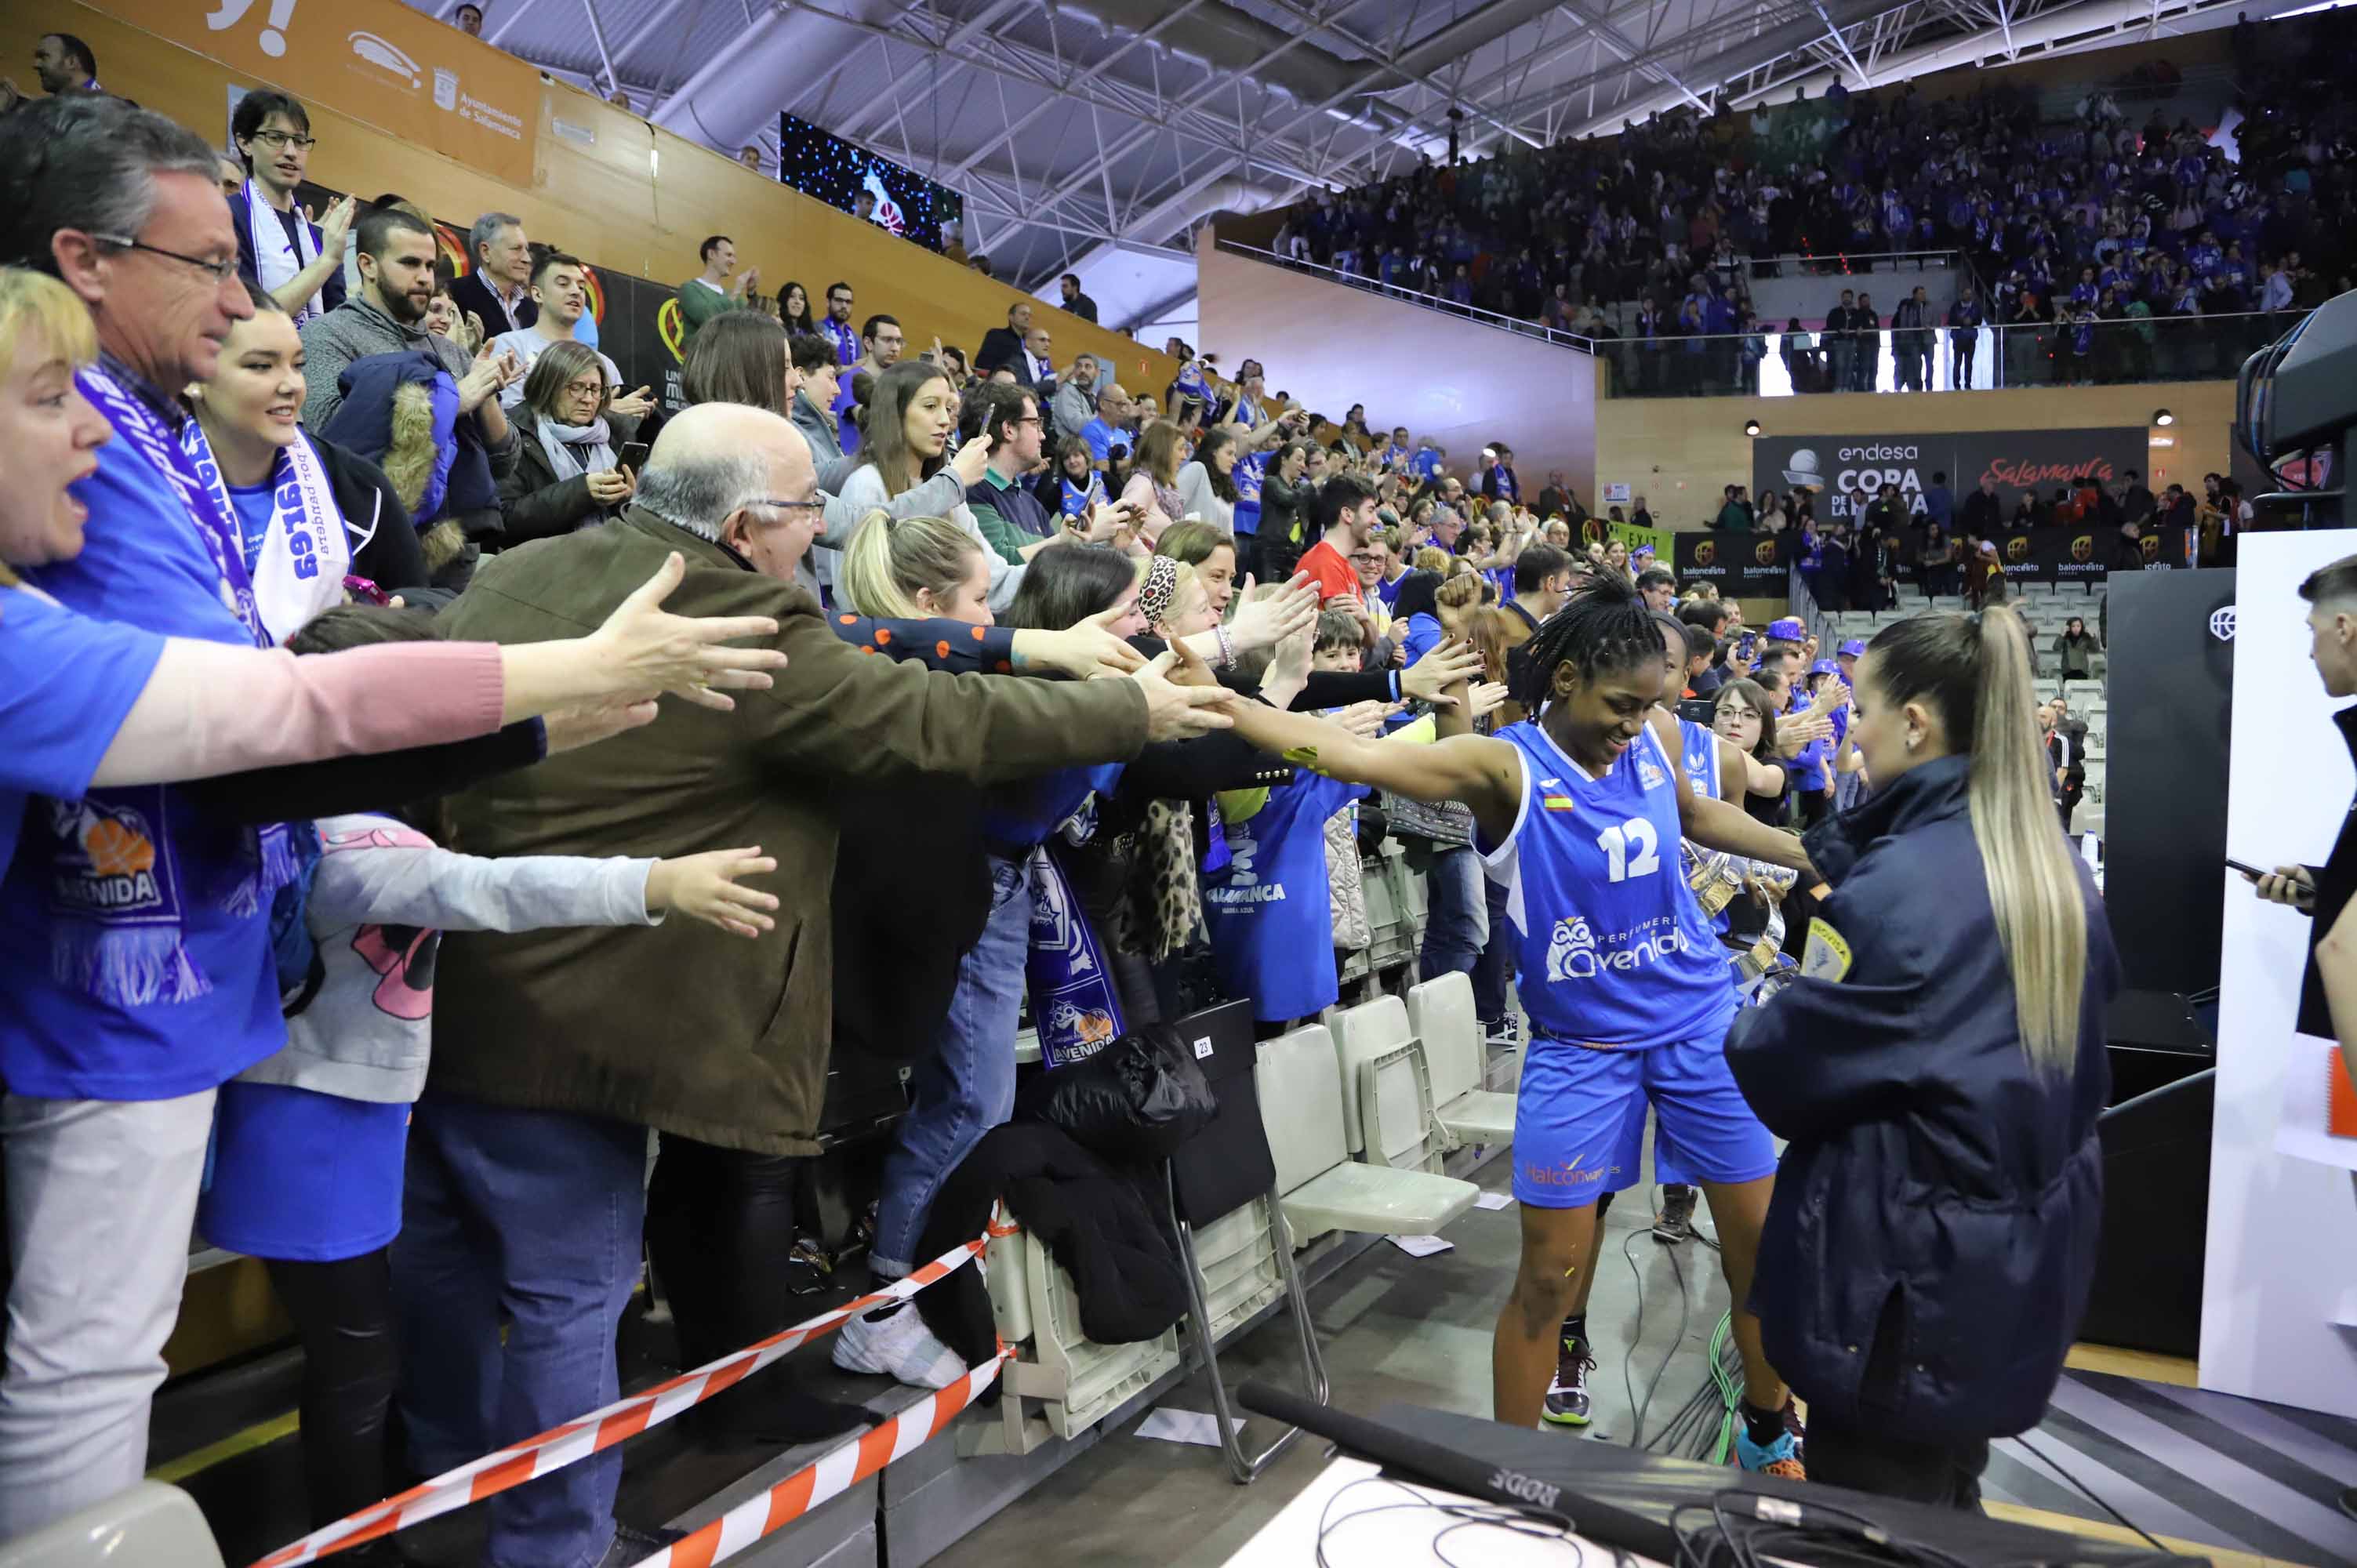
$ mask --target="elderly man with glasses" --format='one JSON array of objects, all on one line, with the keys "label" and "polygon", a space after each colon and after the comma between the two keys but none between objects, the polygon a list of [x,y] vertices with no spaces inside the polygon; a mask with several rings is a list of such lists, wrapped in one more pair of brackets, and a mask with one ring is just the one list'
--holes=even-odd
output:
[{"label": "elderly man with glasses", "polygon": [[[543,1430],[616,1398],[615,1330],[639,1276],[648,1128],[712,1190],[675,1225],[661,1173],[647,1230],[683,1328],[720,1316],[748,1340],[791,1321],[776,1263],[790,1251],[791,1162],[814,1154],[835,1026],[833,887],[841,815],[855,797],[928,774],[972,787],[1134,757],[1145,742],[1221,725],[1216,694],[1141,677],[1057,682],[938,671],[888,655],[988,647],[997,668],[1024,661],[1026,636],[954,621],[875,628],[855,647],[796,576],[823,506],[807,442],[785,418],[750,406],[707,403],[675,415],[653,445],[632,504],[617,521],[494,559],[442,619],[453,638],[539,641],[601,611],[676,551],[689,564],[667,607],[683,615],[751,605],[778,619],[788,660],[772,688],[702,724],[669,710],[578,768],[560,757],[451,802],[454,822],[472,854],[663,854],[665,846],[754,846],[776,861],[774,927],[743,946],[683,941],[684,926],[643,929],[627,942],[590,929],[446,937],[438,963],[436,1061],[414,1118],[395,1278],[405,1350],[403,1405],[416,1465],[430,1473]],[[618,1449],[494,1498],[485,1560],[520,1568],[636,1561],[653,1548],[613,1523]],[[780,1430],[827,1418],[760,1391]]]}]

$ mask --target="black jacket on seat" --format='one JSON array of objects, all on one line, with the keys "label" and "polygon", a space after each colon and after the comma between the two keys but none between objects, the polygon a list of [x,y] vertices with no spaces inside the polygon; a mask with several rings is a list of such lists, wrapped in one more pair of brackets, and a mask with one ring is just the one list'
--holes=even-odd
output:
[{"label": "black jacket on seat", "polygon": [[1851,966],[1841,979],[1801,978],[1763,1005],[1739,1012],[1725,1047],[1737,1081],[1761,1122],[1788,1141],[1762,1237],[1751,1297],[1770,1360],[1812,1408],[1847,1427],[1890,1431],[1914,1442],[1966,1442],[2024,1432],[2040,1420],[2085,1307],[2096,1262],[2104,1181],[2096,1124],[2109,1091],[2104,1020],[2119,969],[2100,899],[2083,865],[2077,868],[2088,920],[2088,955],[2077,1051],[2067,1074],[2040,1077],[2025,1055],[1965,799],[1969,760],[1958,756],[1918,766],[1805,836],[1811,859],[1833,890],[1817,913],[1851,948]]},{"label": "black jacket on seat", "polygon": [[[1188,1310],[1186,1284],[1168,1219],[1165,1170],[1123,1171],[1100,1161],[1058,1128],[1040,1122],[1012,1122],[989,1132],[945,1181],[934,1202],[917,1249],[920,1264],[983,1234],[995,1199],[1004,1196],[1012,1217],[1071,1273],[1079,1297],[1081,1326],[1088,1338],[1104,1345],[1149,1340],[1175,1324]],[[980,1272],[970,1265],[953,1272],[916,1298],[929,1327],[972,1367],[994,1355],[996,1342],[990,1303]]]}]

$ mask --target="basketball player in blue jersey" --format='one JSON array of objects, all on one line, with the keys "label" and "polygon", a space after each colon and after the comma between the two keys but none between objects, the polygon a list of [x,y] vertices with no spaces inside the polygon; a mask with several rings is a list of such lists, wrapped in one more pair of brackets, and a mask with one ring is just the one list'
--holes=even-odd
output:
[{"label": "basketball player in blue jersey", "polygon": [[1552,616],[1524,647],[1512,695],[1535,716],[1488,737],[1466,734],[1458,709],[1444,715],[1444,738],[1430,746],[1398,748],[1363,742],[1322,721],[1247,703],[1235,705],[1242,737],[1342,780],[1384,787],[1426,801],[1460,800],[1471,807],[1487,872],[1505,884],[1523,1002],[1533,1028],[1517,1103],[1513,1191],[1522,1207],[1522,1262],[1493,1339],[1494,1415],[1510,1425],[1536,1425],[1558,1357],[1561,1325],[1596,1251],[1596,1208],[1650,1102],[1659,1119],[1658,1148],[1705,1190],[1719,1235],[1744,1368],[1744,1426],[1738,1455],[1747,1468],[1798,1474],[1798,1451],[1781,1419],[1786,1391],[1761,1352],[1758,1319],[1744,1311],[1775,1165],[1773,1144],[1738,1092],[1721,1050],[1737,1004],[1727,961],[1679,867],[1680,839],[1805,872],[1799,842],[1692,788],[1681,760],[1684,741],[1673,716],[1658,707],[1665,678],[1663,633],[1627,581],[1609,576]]},{"label": "basketball player in blue jersey", "polygon": [[[1597,1198],[1588,1253],[1574,1282],[1571,1305],[1560,1328],[1555,1374],[1544,1400],[1542,1418],[1552,1424],[1586,1426],[1591,1419],[1591,1402],[1586,1376],[1596,1366],[1585,1316],[1601,1251],[1605,1214],[1619,1193],[1640,1183],[1644,1118],[1641,1111],[1627,1123],[1615,1167]],[[1746,788],[1779,789],[1781,779],[1706,726],[1675,715],[1672,703],[1681,687],[1690,644],[1685,625],[1671,614],[1651,612],[1664,639],[1664,682],[1659,709],[1674,718],[1680,737],[1679,761],[1692,789],[1703,797],[1718,799],[1740,809]],[[1664,1210],[1653,1228],[1658,1239],[1676,1241],[1690,1238],[1695,1190],[1661,1140],[1656,1140],[1654,1176],[1663,1189]],[[1714,936],[1723,938],[1728,928],[1725,894],[1740,886],[1724,874],[1718,852],[1703,850],[1699,866],[1707,872],[1712,897],[1694,886],[1698,872],[1691,855],[1682,855],[1682,874],[1710,922]],[[1721,942],[1718,956],[1732,964],[1742,957]],[[1738,861],[1736,877],[1748,868]]]}]

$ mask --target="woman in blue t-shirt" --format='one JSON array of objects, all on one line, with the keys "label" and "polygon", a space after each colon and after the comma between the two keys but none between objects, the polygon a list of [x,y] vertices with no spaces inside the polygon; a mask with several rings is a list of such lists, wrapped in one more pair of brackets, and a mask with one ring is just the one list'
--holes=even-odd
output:
[{"label": "woman in blue t-shirt", "polygon": [[[1471,808],[1489,875],[1508,885],[1523,1001],[1534,1032],[1517,1098],[1514,1188],[1522,1206],[1522,1262],[1493,1340],[1494,1415],[1510,1425],[1534,1426],[1562,1352],[1561,1329],[1579,1272],[1596,1266],[1595,1201],[1609,1181],[1629,1122],[1652,1105],[1676,1167],[1705,1187],[1723,1245],[1722,1262],[1734,1301],[1746,1302],[1774,1168],[1773,1144],[1738,1093],[1720,1048],[1736,1004],[1727,964],[1679,870],[1678,840],[1807,871],[1796,840],[1755,822],[1738,807],[1695,794],[1680,762],[1682,738],[1662,699],[1663,635],[1631,586],[1609,575],[1550,618],[1526,645],[1512,696],[1537,717],[1479,737],[1445,715],[1446,739],[1421,748],[1362,743],[1337,726],[1243,703],[1236,733],[1337,779],[1381,786],[1425,801],[1460,800]],[[1785,1390],[1760,1353],[1758,1319],[1738,1309],[1735,1320],[1746,1385],[1738,1453],[1746,1469],[1799,1474],[1796,1445],[1784,1427]]]}]

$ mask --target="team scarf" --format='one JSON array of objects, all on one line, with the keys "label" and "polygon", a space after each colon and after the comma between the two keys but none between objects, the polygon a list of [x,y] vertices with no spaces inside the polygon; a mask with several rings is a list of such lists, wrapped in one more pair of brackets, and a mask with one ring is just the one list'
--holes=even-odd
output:
[{"label": "team scarf", "polygon": [[[210,904],[233,918],[251,918],[300,872],[300,855],[289,827],[192,829],[175,822],[167,786],[92,789],[80,800],[47,800],[35,813],[46,832],[27,849],[43,861],[38,872],[48,889],[53,979],[118,1007],[184,1001],[210,993],[213,985],[185,946],[185,910],[195,904]],[[259,647],[271,647],[244,565],[234,513],[215,500],[227,496],[208,452],[200,458],[185,451],[156,415],[101,367],[78,371],[77,386],[105,417],[124,446],[158,472],[177,493],[217,573],[220,598]]]},{"label": "team scarf", "polygon": [[[351,545],[323,467],[307,438],[298,432],[294,441],[281,449],[271,472],[274,514],[253,561],[244,561],[242,531],[237,536],[236,558],[247,568],[263,635],[272,643],[284,640],[314,617],[342,602],[341,581],[351,564]],[[213,507],[235,525],[237,511],[199,422],[192,418],[182,427],[181,445],[201,482],[206,483]]]},{"label": "team scarf", "polygon": [[1046,1067],[1050,1070],[1084,1060],[1102,1051],[1126,1032],[1123,1012],[1108,962],[1109,950],[1095,932],[1067,870],[1061,844],[1053,839],[1030,852],[1027,871],[1033,902],[1026,967],[1028,990]]},{"label": "team scarf", "polygon": [[[318,259],[319,246],[316,231],[298,208],[295,210],[296,240],[290,242],[283,224],[264,197],[261,181],[250,177],[243,188],[250,239],[260,285],[266,292],[274,292]],[[293,313],[296,327],[323,313],[317,291]]]}]

